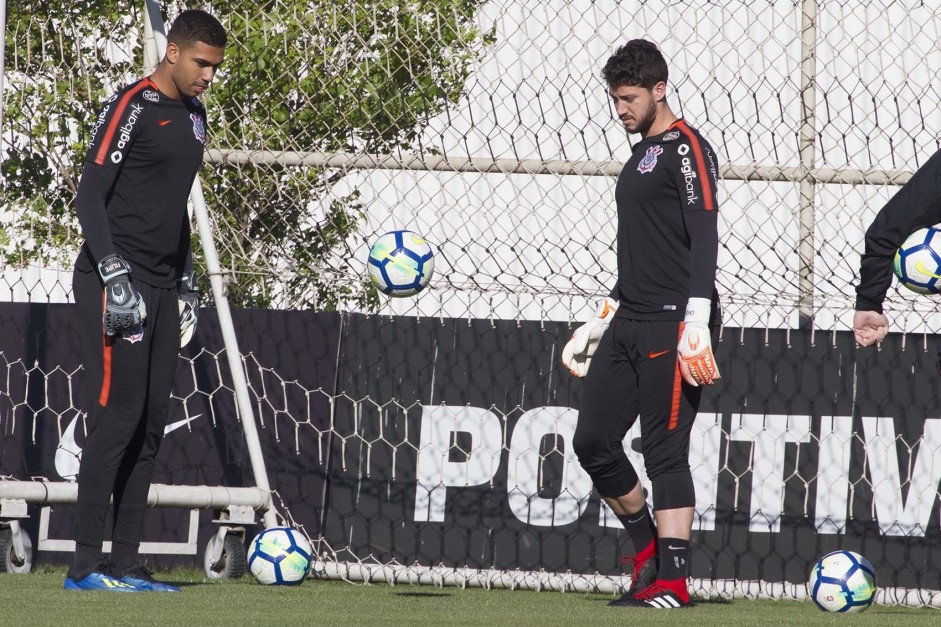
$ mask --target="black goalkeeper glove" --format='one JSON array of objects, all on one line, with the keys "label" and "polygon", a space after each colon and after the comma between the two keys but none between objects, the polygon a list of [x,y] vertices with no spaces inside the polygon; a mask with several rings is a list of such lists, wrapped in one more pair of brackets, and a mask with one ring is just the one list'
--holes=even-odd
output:
[{"label": "black goalkeeper glove", "polygon": [[139,327],[146,317],[146,309],[143,299],[131,283],[130,278],[130,267],[122,258],[116,255],[112,255],[102,260],[98,265],[98,271],[104,284],[105,296],[105,302],[103,316],[103,325],[105,336],[118,336],[127,330]]},{"label": "black goalkeeper glove", "polygon": [[192,338],[198,321],[199,307],[199,294],[193,271],[182,275],[178,288],[178,299],[180,318],[180,348],[184,347]]}]

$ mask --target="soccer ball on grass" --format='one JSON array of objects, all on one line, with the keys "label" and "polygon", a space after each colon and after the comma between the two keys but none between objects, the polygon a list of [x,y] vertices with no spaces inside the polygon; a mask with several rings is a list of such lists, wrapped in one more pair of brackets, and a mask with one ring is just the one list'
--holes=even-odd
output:
[{"label": "soccer ball on grass", "polygon": [[312,549],[306,537],[298,531],[288,527],[272,527],[262,531],[251,542],[247,556],[249,569],[259,583],[270,585],[292,585],[301,583],[306,577],[312,564]]},{"label": "soccer ball on grass", "polygon": [[847,550],[839,550],[825,555],[813,566],[808,583],[811,596],[817,606],[823,611],[847,613],[864,611],[872,604],[876,590],[876,581],[874,569],[868,560],[860,554]]},{"label": "soccer ball on grass", "polygon": [[395,297],[413,296],[424,289],[428,284],[434,271],[434,255],[429,243],[416,233],[406,230],[397,230],[383,234],[373,244],[370,251],[368,262],[369,273],[376,287],[384,294]]},{"label": "soccer ball on grass", "polygon": [[917,230],[908,237],[899,248],[894,257],[893,269],[900,283],[908,289],[920,294],[936,294],[941,293],[941,238],[941,231],[933,227],[926,227]]}]

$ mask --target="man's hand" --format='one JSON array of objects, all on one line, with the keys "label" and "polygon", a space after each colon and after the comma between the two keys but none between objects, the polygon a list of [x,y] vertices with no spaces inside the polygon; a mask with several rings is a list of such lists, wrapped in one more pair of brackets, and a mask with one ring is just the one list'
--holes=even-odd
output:
[{"label": "man's hand", "polygon": [[102,260],[98,265],[99,274],[104,284],[105,300],[103,315],[103,329],[106,336],[118,336],[127,330],[139,327],[146,317],[146,308],[143,300],[130,281],[130,267],[122,258],[116,255],[112,255]]},{"label": "man's hand", "polygon": [[715,360],[711,343],[711,333],[708,325],[711,308],[711,300],[703,298],[690,298],[687,307],[680,340],[678,345],[677,354],[678,364],[684,380],[692,386],[707,385],[714,383],[720,376]]},{"label": "man's hand", "polygon": [[572,337],[565,346],[562,353],[562,362],[574,376],[583,377],[587,374],[591,359],[618,306],[617,302],[610,298],[606,297],[601,302],[593,318],[576,329]]},{"label": "man's hand", "polygon": [[192,338],[198,321],[199,307],[199,294],[195,280],[194,274],[190,272],[183,275],[180,281],[178,289],[178,300],[180,319],[180,348],[186,346]]},{"label": "man's hand", "polygon": [[853,325],[854,335],[858,344],[864,347],[868,347],[885,339],[888,331],[888,320],[885,315],[874,311],[856,311],[854,315]]}]

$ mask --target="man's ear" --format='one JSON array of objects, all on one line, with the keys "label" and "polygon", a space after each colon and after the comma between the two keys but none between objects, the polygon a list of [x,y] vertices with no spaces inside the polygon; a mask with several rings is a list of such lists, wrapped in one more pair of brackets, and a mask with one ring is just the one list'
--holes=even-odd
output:
[{"label": "man's ear", "polygon": [[656,102],[660,102],[664,100],[667,89],[666,83],[661,81],[654,85],[652,91]]},{"label": "man's ear", "polygon": [[175,64],[178,60],[180,52],[180,48],[177,44],[172,42],[168,42],[167,44],[165,56],[166,60],[171,64]]}]

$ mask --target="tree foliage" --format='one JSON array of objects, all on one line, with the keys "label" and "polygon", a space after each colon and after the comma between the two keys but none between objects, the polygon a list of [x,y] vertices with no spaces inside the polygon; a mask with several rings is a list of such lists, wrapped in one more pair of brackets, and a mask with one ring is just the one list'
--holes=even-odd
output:
[{"label": "tree foliage", "polygon": [[71,263],[80,242],[73,206],[90,124],[108,91],[128,80],[140,66],[140,38],[135,25],[123,12],[125,3],[117,1],[31,2],[17,0],[8,3],[5,60],[5,95],[3,116],[2,193],[0,220],[4,262],[13,265]]},{"label": "tree foliage", "polygon": [[[260,2],[218,0],[210,7],[228,29],[230,41],[222,70],[205,98],[210,118],[210,147],[321,152],[389,153],[417,150],[424,124],[460,97],[471,67],[491,38],[476,27],[477,0],[341,0],[334,2],[291,0]],[[39,251],[7,244],[7,260],[22,263],[77,246],[78,231],[72,205],[90,124],[99,103],[119,85],[133,79],[142,68],[141,15],[126,15],[126,3],[52,0],[35,7],[11,4],[7,44],[8,69],[23,90],[4,113],[13,129],[15,149],[3,159],[4,190],[12,207],[33,208],[2,223],[9,234],[34,231],[43,211],[51,230]],[[333,309],[351,302],[368,309],[379,301],[363,276],[349,277],[347,244],[357,239],[365,213],[358,191],[342,170],[265,165],[205,164],[201,176],[233,305],[252,307],[288,306]],[[174,17],[181,7],[168,2],[164,15]]]}]

